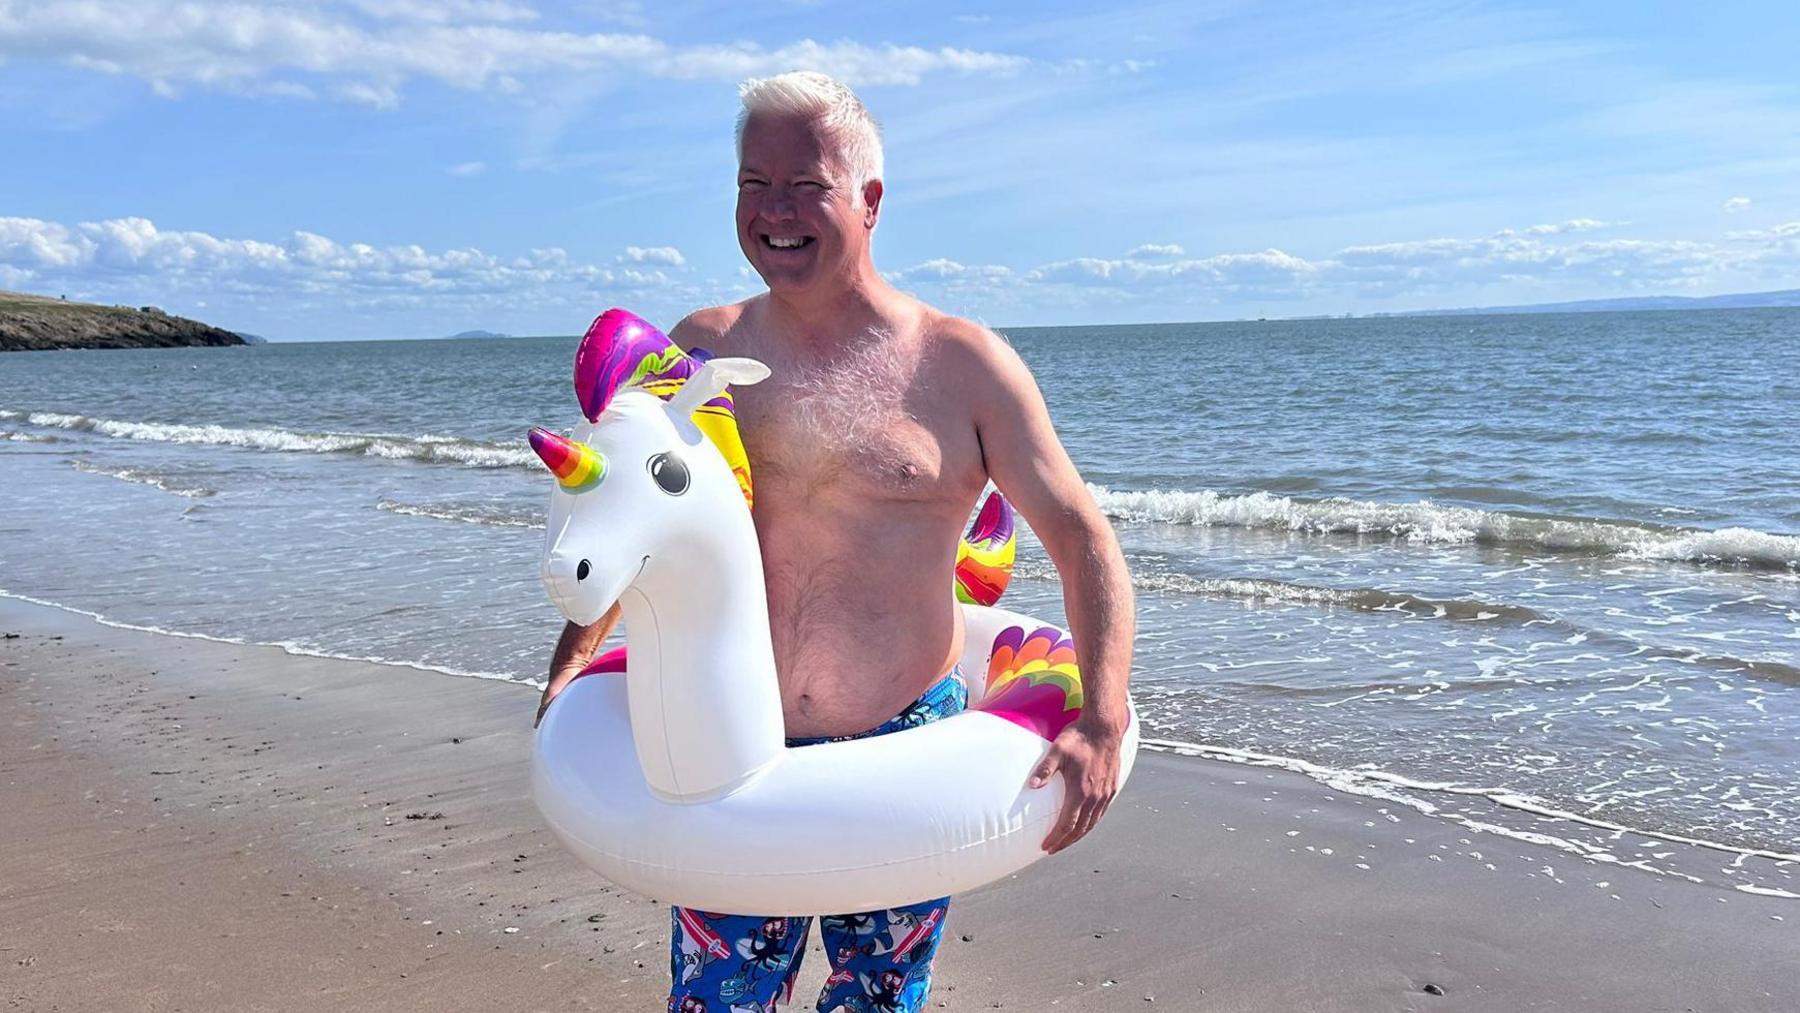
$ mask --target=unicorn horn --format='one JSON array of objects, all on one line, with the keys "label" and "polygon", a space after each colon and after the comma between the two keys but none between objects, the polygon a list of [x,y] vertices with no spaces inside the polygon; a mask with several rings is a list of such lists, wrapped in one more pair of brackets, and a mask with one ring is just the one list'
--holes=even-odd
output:
[{"label": "unicorn horn", "polygon": [[604,477],[606,469],[605,458],[597,450],[583,443],[568,439],[540,427],[535,427],[529,431],[528,439],[531,447],[553,474],[562,488],[571,493],[585,492],[597,486]]}]

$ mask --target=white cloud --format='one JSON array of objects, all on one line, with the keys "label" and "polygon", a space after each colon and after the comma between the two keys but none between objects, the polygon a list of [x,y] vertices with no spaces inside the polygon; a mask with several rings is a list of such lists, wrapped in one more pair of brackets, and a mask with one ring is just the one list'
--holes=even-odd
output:
[{"label": "white cloud", "polygon": [[1056,63],[1051,70],[1058,75],[1086,75],[1099,74],[1111,76],[1140,73],[1158,67],[1158,61],[1152,60],[1125,59],[1121,60],[1106,60],[1086,58],[1071,58]]},{"label": "white cloud", "polygon": [[[1591,231],[1615,227],[1624,223],[1611,223],[1589,218],[1573,218],[1560,223],[1541,224],[1530,226],[1523,230],[1523,234],[1536,236],[1543,235],[1556,235],[1569,233]],[[1503,230],[1502,235],[1514,234],[1513,230]]]},{"label": "white cloud", "polygon": [[1608,292],[1694,290],[1728,275],[1780,281],[1800,269],[1800,221],[1754,231],[1728,233],[1725,243],[1682,240],[1568,238],[1610,226],[1595,219],[1573,219],[1562,223],[1507,230],[1481,238],[1438,238],[1347,247],[1325,257],[1310,259],[1275,249],[1192,258],[1173,245],[1145,244],[1120,258],[1076,257],[1018,270],[1001,265],[966,265],[952,260],[930,260],[892,275],[899,281],[952,288],[976,278],[1016,293],[1085,292],[1097,298],[1131,293],[1206,302],[1284,300],[1323,295],[1376,298],[1396,296],[1434,297],[1449,300],[1497,283],[1511,282]]},{"label": "white cloud", "polygon": [[432,23],[448,23],[458,21],[497,22],[528,22],[538,19],[538,13],[529,7],[497,0],[350,0],[350,6],[375,18]]},{"label": "white cloud", "polygon": [[804,66],[815,68],[860,85],[913,84],[932,74],[1010,74],[1029,64],[1022,56],[965,49],[803,40],[773,49],[751,42],[676,45],[645,34],[568,32],[520,26],[534,16],[530,9],[512,3],[460,0],[447,5],[426,0],[371,0],[291,6],[187,0],[17,0],[0,4],[0,60],[52,61],[100,73],[140,78],[168,97],[190,87],[251,93],[325,86],[323,92],[344,100],[386,108],[396,104],[406,83],[423,78],[466,90],[517,91],[526,77],[611,71],[658,78],[735,80]]},{"label": "white cloud", "polygon": [[469,161],[454,165],[445,170],[448,174],[458,177],[471,177],[483,174],[487,168],[486,163],[481,161]]},{"label": "white cloud", "polygon": [[1182,246],[1175,244],[1143,244],[1133,249],[1126,254],[1127,259],[1145,260],[1171,258],[1185,256],[1185,251]]},{"label": "white cloud", "polygon": [[999,265],[967,265],[948,258],[935,258],[887,275],[891,280],[899,284],[912,284],[922,282],[932,282],[949,285],[970,284],[988,284],[1010,280],[1013,273],[1010,268]]},{"label": "white cloud", "polygon": [[[331,90],[333,95],[342,100],[379,109],[392,109],[398,107],[400,100],[399,90],[395,85],[361,81],[352,81],[339,84]],[[153,82],[166,97],[175,97],[174,90],[162,82]]]},{"label": "white cloud", "polygon": [[1128,286],[1179,285],[1226,291],[1240,291],[1253,288],[1284,295],[1305,287],[1320,269],[1316,264],[1273,248],[1259,253],[1224,254],[1198,259],[1174,259],[1159,261],[1083,257],[1042,265],[1025,274],[1029,282],[1077,285],[1124,285]]},{"label": "white cloud", "polygon": [[1723,202],[1722,209],[1728,214],[1740,212],[1750,207],[1752,203],[1750,198],[1743,196],[1734,196]]},{"label": "white cloud", "polygon": [[[239,319],[284,321],[293,335],[310,320],[342,320],[347,309],[370,337],[395,319],[491,312],[555,321],[576,317],[610,301],[674,318],[698,305],[744,297],[755,289],[753,274],[740,266],[736,278],[701,276],[675,246],[631,246],[593,262],[553,246],[505,256],[473,248],[428,249],[416,243],[378,246],[302,231],[276,239],[222,237],[199,231],[167,230],[138,217],[68,224],[34,218],[0,217],[0,286],[133,304],[197,305],[200,300]],[[1144,244],[1119,257],[1072,257],[1026,267],[936,258],[890,273],[890,279],[963,312],[986,313],[1005,307],[1061,306],[1074,316],[1108,306],[1237,306],[1306,300],[1351,304],[1471,305],[1498,284],[1511,293],[1541,291],[1550,297],[1717,290],[1720,284],[1784,286],[1800,269],[1800,220],[1763,229],[1731,232],[1718,241],[1594,238],[1576,230],[1509,229],[1477,239],[1448,237],[1352,246],[1313,259],[1277,249],[1193,257],[1171,244]]]},{"label": "white cloud", "polygon": [[71,225],[31,218],[0,217],[0,268],[8,285],[28,288],[89,291],[230,293],[281,296],[328,296],[348,303],[469,298],[515,303],[551,295],[587,298],[594,291],[624,296],[679,287],[686,282],[662,268],[680,268],[684,262],[674,248],[630,248],[615,267],[583,263],[561,248],[536,249],[509,259],[471,248],[432,251],[416,244],[379,247],[300,231],[278,241],[220,238],[204,232],[163,230],[146,218],[115,219]]},{"label": "white cloud", "polygon": [[1737,242],[1760,242],[1777,243],[1800,240],[1800,221],[1779,224],[1768,229],[1733,231],[1727,233],[1727,238]]},{"label": "white cloud", "polygon": [[684,266],[686,261],[680,251],[673,246],[647,247],[628,246],[622,259],[637,263],[659,264],[676,267]]}]

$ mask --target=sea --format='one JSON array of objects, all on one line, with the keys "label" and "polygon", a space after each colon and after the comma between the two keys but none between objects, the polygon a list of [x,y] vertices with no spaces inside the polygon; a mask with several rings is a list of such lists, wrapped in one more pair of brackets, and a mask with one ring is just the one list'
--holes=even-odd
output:
[{"label": "sea", "polygon": [[[1124,545],[1137,591],[1139,632],[1132,684],[1146,739],[1158,748],[1305,772],[1333,788],[1496,833],[1521,813],[1547,854],[1614,861],[1664,875],[1662,845],[1717,855],[1715,878],[1753,893],[1794,897],[1800,852],[1800,309],[1754,310],[1429,317],[1015,329],[1003,331],[1036,374],[1063,440]],[[567,428],[578,416],[569,381],[575,337],[278,344],[250,348],[8,353],[0,366],[0,593],[95,614],[116,624],[523,682],[540,682],[561,622],[536,578],[549,480],[522,440],[530,425]],[[1027,529],[1009,605],[1060,623],[1063,599],[1055,570]]]}]

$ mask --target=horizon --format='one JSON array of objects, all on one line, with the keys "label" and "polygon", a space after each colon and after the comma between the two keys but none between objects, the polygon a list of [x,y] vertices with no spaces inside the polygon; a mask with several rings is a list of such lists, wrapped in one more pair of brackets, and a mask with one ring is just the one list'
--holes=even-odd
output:
[{"label": "horizon", "polygon": [[1663,295],[1694,296],[1800,288],[1800,94],[1787,64],[1800,39],[1800,15],[1767,2],[1682,21],[1618,3],[1555,11],[1516,4],[1288,8],[1277,12],[1141,5],[1101,13],[1000,3],[969,11],[861,13],[827,2],[751,12],[706,4],[562,6],[486,0],[423,6],[403,0],[340,0],[276,7],[94,1],[78,4],[16,3],[0,13],[0,103],[33,154],[0,167],[0,288],[163,309],[276,341],[440,336],[467,329],[553,334],[577,329],[605,304],[627,305],[668,325],[688,310],[760,290],[737,250],[730,219],[734,90],[739,79],[809,65],[855,86],[886,129],[889,174],[875,260],[891,281],[948,311],[1011,328],[1362,315]]},{"label": "horizon", "polygon": [[[1581,310],[1525,307],[1456,307],[1346,315],[1319,315],[1199,319],[1126,320],[1101,323],[1075,322],[1049,324],[1025,324],[991,323],[986,326],[999,333],[1035,330],[1225,326],[1250,323],[1300,323],[1377,320],[1399,318],[1476,317],[1509,317],[1643,313],[1693,313],[1708,312],[1797,311],[1800,306],[1702,306],[1684,307],[1627,307]],[[409,342],[413,341],[578,339],[582,332],[579,328],[567,332],[474,334],[492,329],[476,326],[454,334],[404,337],[380,336],[357,338],[317,338],[265,339],[271,344],[325,343],[365,341]],[[1720,296],[1750,296],[1768,293],[1733,293]]]},{"label": "horizon", "polygon": [[[1575,302],[1476,307],[1441,307],[1356,314],[1324,314],[1203,319],[1153,319],[1043,324],[985,323],[997,333],[1034,330],[1223,326],[1251,323],[1296,323],[1468,317],[1591,316],[1631,313],[1694,313],[1709,312],[1800,311],[1800,289],[1721,294],[1703,297],[1652,295],[1622,299],[1600,298]],[[573,339],[581,337],[581,326],[569,331],[516,333],[497,331],[477,324],[449,334],[417,334],[406,336],[383,334],[348,337],[271,337],[250,331],[233,331],[254,344],[302,344],[313,343]],[[1661,299],[1693,300],[1700,305],[1660,306],[1607,305],[1616,302]],[[1789,303],[1712,304],[1709,300],[1749,299],[1774,295],[1794,297]],[[64,296],[0,289],[0,299],[11,294],[56,301],[77,302]],[[123,302],[112,304],[79,304],[128,309],[167,309],[149,304]],[[218,326],[214,321],[198,320],[202,324]]]}]

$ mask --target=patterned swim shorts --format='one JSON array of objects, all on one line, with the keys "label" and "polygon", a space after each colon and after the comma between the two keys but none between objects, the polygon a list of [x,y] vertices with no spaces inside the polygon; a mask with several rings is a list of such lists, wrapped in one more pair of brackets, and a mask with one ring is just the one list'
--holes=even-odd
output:
[{"label": "patterned swim shorts", "polygon": [[[772,1013],[789,1002],[805,949],[812,918],[716,914],[672,906],[671,966],[672,990],[667,1004],[671,1013]],[[949,897],[889,910],[820,916],[822,940],[832,968],[816,1007],[822,1013],[914,1013],[925,1008],[931,984],[932,963],[947,917]],[[952,716],[967,708],[968,692],[960,667],[953,669],[898,715],[870,731],[839,737],[790,738],[787,745],[797,747],[882,735]]]}]

